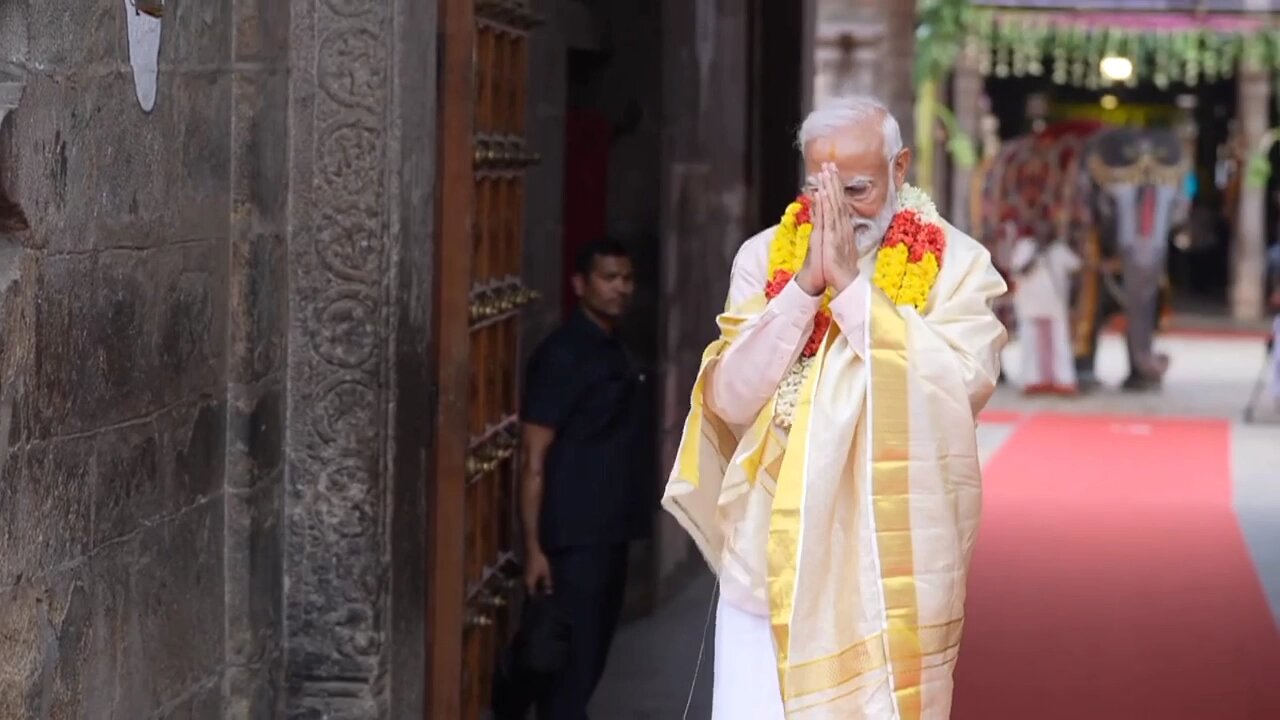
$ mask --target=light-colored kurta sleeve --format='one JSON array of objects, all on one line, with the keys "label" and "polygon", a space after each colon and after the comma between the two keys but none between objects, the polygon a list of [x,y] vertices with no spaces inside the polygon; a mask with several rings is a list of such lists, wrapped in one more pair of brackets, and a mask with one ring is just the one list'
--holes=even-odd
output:
[{"label": "light-colored kurta sleeve", "polygon": [[[814,316],[820,307],[822,298],[809,295],[792,280],[768,305],[765,310],[742,329],[740,335],[708,371],[704,400],[708,408],[726,422],[735,425],[747,425],[754,421],[763,407],[774,395],[781,380],[798,357],[812,329]],[[729,309],[739,305],[763,291],[767,269],[767,243],[756,240],[744,247],[735,261],[728,302]]]},{"label": "light-colored kurta sleeve", "polygon": [[[948,359],[957,371],[966,391],[975,417],[988,402],[995,389],[1000,371],[1000,354],[1007,341],[1007,331],[993,311],[993,302],[1007,291],[1007,286],[992,263],[989,253],[970,238],[964,237],[966,252],[949,255],[948,259],[962,261],[944,269],[945,279],[940,276],[935,295],[923,318],[925,330],[940,339],[950,351]],[[954,235],[947,241],[959,243]]]},{"label": "light-colored kurta sleeve", "polygon": [[841,335],[859,358],[865,358],[867,311],[869,300],[870,285],[867,272],[864,271],[847,287],[834,298],[830,304],[833,320],[840,329]]}]

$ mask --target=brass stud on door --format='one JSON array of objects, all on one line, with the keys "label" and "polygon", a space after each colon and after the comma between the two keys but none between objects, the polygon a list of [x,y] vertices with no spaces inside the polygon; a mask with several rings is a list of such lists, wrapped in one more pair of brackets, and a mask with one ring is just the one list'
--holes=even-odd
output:
[{"label": "brass stud on door", "polygon": [[493,619],[483,614],[473,611],[467,613],[464,622],[466,628],[471,629],[475,628],[488,627],[493,625]]}]

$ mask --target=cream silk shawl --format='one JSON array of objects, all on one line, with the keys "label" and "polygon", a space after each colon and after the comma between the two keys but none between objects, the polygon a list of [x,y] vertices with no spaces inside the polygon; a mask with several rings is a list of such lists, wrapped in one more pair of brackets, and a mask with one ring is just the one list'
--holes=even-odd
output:
[{"label": "cream silk shawl", "polygon": [[870,285],[865,360],[857,356],[834,323],[802,387],[789,434],[773,426],[771,402],[751,427],[729,426],[703,404],[703,387],[708,369],[766,304],[762,293],[718,317],[721,335],[705,352],[663,505],[692,537],[711,566],[719,571],[727,533],[740,532],[748,497],[758,482],[773,498],[767,528],[745,528],[767,536],[767,589],[780,683],[788,718],[858,720],[949,718],[953,670],[962,629],[966,574],[980,514],[981,488],[975,433],[976,415],[994,390],[1006,330],[991,312],[991,303],[1007,290],[982,245],[947,225],[947,244],[941,270],[923,317],[910,307],[895,307],[879,289]]}]

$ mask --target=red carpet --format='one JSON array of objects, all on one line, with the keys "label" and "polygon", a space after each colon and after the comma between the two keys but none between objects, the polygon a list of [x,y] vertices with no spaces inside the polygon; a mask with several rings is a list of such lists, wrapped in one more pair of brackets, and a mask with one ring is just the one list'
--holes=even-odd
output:
[{"label": "red carpet", "polygon": [[1280,639],[1231,507],[1228,424],[1218,421],[1185,421],[1040,415],[1024,420],[987,468],[984,518],[969,586],[965,635],[957,673],[953,720],[1280,720]]}]

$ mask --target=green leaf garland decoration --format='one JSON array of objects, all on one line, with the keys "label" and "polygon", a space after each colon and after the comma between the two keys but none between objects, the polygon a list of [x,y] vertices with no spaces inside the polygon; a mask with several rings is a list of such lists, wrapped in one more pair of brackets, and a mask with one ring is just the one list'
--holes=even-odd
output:
[{"label": "green leaf garland decoration", "polygon": [[[1007,73],[1012,55],[1016,55],[1020,67],[1030,66],[1029,58],[1039,62],[1044,42],[1020,40],[1001,23],[993,22],[994,16],[977,12],[968,0],[918,0],[914,78],[918,101],[916,109],[916,144],[923,157],[930,157],[935,128],[940,121],[947,132],[947,150],[959,167],[971,167],[976,157],[972,142],[956,123],[953,113],[937,100],[937,89],[951,71],[957,59],[966,48],[978,50],[979,69],[986,75],[1003,69]],[[925,192],[932,192],[932,172],[922,172],[917,168],[917,179]],[[992,69],[990,61],[993,55],[997,55],[996,67]]]},{"label": "green leaf garland decoration", "polygon": [[1050,19],[1033,11],[972,9],[966,0],[920,0],[920,23],[931,25],[927,38],[934,67],[950,62],[941,55],[964,46],[960,41],[935,42],[935,38],[947,36],[959,28],[965,28],[978,39],[979,69],[986,77],[1048,77],[1053,83],[1097,89],[1109,84],[1100,74],[1099,61],[1108,54],[1123,55],[1134,63],[1134,75],[1125,83],[1130,86],[1147,81],[1164,90],[1177,83],[1195,86],[1203,82],[1215,82],[1233,77],[1243,62],[1280,71],[1280,25],[1255,32],[1219,32],[1198,28],[1171,30],[1118,29]]},{"label": "green leaf garland decoration", "polygon": [[1272,171],[1270,156],[1271,150],[1277,139],[1280,128],[1273,128],[1265,133],[1257,146],[1246,161],[1245,172],[1245,186],[1254,189],[1265,188],[1269,181]]},{"label": "green leaf garland decoration", "polygon": [[958,168],[966,170],[971,169],[976,164],[977,152],[974,144],[971,138],[961,130],[953,112],[944,105],[938,104],[935,108],[938,118],[946,130],[948,138],[947,151]]}]

